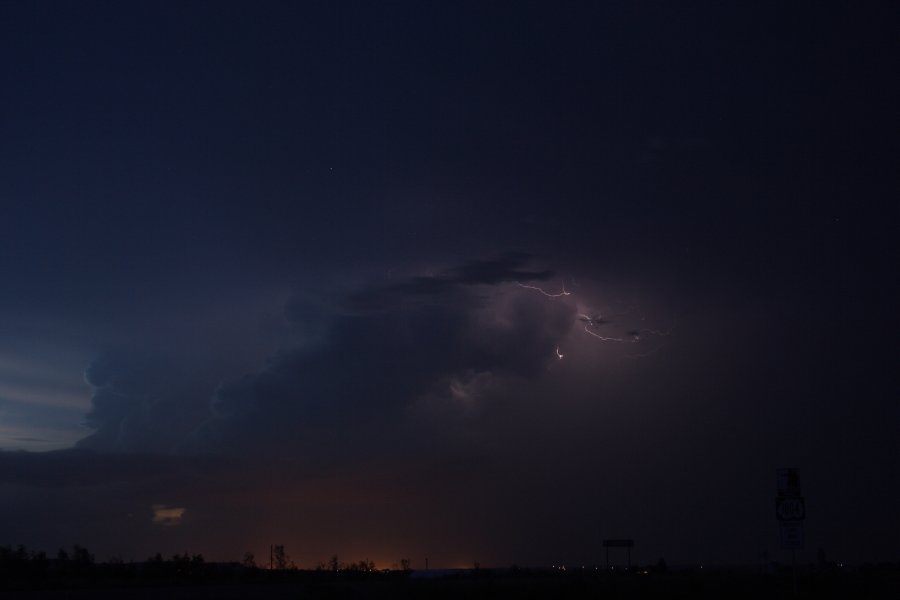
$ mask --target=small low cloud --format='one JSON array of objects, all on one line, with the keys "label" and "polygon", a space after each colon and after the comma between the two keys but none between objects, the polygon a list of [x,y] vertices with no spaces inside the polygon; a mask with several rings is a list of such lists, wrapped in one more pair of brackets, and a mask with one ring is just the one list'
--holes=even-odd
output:
[{"label": "small low cloud", "polygon": [[151,506],[153,513],[152,522],[162,526],[178,526],[182,521],[187,508],[182,507],[174,507],[163,504],[155,504]]}]

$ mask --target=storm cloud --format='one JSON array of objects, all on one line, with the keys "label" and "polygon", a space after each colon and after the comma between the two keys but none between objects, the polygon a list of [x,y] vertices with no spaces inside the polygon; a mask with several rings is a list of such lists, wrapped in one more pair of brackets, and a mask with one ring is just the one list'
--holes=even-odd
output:
[{"label": "storm cloud", "polygon": [[[883,560],[896,552],[898,463],[896,203],[895,12],[873,3],[798,9],[717,2],[696,10],[584,2],[561,10],[548,3],[360,3],[337,11],[329,4],[177,3],[177,9],[131,3],[43,4],[12,2],[0,20],[0,59],[9,63],[0,102],[4,139],[0,154],[0,514],[8,515],[0,541],[48,550],[81,542],[100,556],[196,551],[224,561],[283,542],[299,565],[312,566],[336,552],[388,566],[402,557],[432,557],[432,565],[596,563],[604,537],[634,537],[638,561],[754,563],[780,541],[771,512],[774,468],[797,466],[808,498],[807,561],[820,546],[832,557]],[[154,521],[154,509],[183,511],[175,527]]]},{"label": "storm cloud", "polygon": [[[439,270],[434,288],[424,284],[433,278],[414,275],[405,280],[369,284],[333,300],[330,309],[323,301],[310,302],[307,296],[292,296],[285,302],[286,329],[297,328],[301,333],[296,344],[272,355],[263,369],[218,384],[214,390],[171,357],[135,352],[100,355],[85,371],[85,379],[95,392],[84,424],[95,431],[78,443],[80,447],[117,452],[212,453],[239,454],[262,443],[271,443],[309,455],[311,451],[325,456],[378,458],[381,453],[398,454],[438,439],[449,442],[438,430],[451,430],[453,419],[471,419],[485,403],[502,402],[506,381],[536,379],[556,357],[554,350],[574,325],[575,304],[552,300],[517,287],[514,282],[548,280],[553,271],[530,269],[527,254],[508,254],[496,259],[474,260]],[[310,333],[309,323],[315,321],[317,333]]]}]

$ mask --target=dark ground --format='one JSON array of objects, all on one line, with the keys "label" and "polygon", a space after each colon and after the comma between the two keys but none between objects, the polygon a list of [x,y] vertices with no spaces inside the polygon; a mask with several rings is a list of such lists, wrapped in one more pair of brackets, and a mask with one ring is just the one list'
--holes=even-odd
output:
[{"label": "dark ground", "polygon": [[78,578],[65,581],[21,582],[11,590],[9,579],[0,597],[21,599],[156,598],[225,598],[265,598],[269,599],[310,598],[654,598],[900,598],[900,567],[894,565],[864,567],[834,572],[803,572],[797,579],[797,596],[793,596],[793,581],[789,571],[765,574],[736,570],[675,570],[663,573],[599,573],[487,570],[430,578],[422,573],[356,574],[304,572],[267,573],[262,572],[208,576],[196,581],[93,578]]}]

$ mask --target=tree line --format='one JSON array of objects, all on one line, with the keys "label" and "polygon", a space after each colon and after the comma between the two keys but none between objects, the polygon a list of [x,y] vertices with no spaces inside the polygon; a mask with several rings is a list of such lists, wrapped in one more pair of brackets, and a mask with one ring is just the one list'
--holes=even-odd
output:
[{"label": "tree line", "polygon": [[[319,562],[311,569],[301,570],[287,553],[283,545],[272,545],[267,561],[258,562],[253,552],[246,552],[240,562],[220,563],[208,563],[202,554],[178,553],[166,558],[159,552],[142,561],[126,561],[119,557],[113,557],[104,562],[97,561],[94,555],[86,547],[76,544],[68,548],[61,548],[52,556],[41,550],[31,550],[24,546],[0,546],[0,589],[88,586],[107,583],[118,585],[142,585],[148,582],[173,583],[229,578],[243,579],[264,577],[287,576],[291,573],[339,573],[343,576],[361,576],[365,574],[383,574],[389,570],[377,571],[375,564],[367,559],[344,562],[335,553],[329,560]],[[403,558],[390,572],[402,574],[412,571],[409,559]]]}]

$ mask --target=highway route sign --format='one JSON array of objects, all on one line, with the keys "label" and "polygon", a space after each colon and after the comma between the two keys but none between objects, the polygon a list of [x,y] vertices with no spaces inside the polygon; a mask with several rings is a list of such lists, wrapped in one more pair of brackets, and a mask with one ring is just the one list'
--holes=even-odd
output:
[{"label": "highway route sign", "polygon": [[801,496],[801,491],[799,481],[799,471],[795,468],[779,468],[776,472],[777,478],[778,496]]},{"label": "highway route sign", "polygon": [[802,521],[805,517],[805,505],[803,497],[776,497],[776,516],[779,521]]}]

